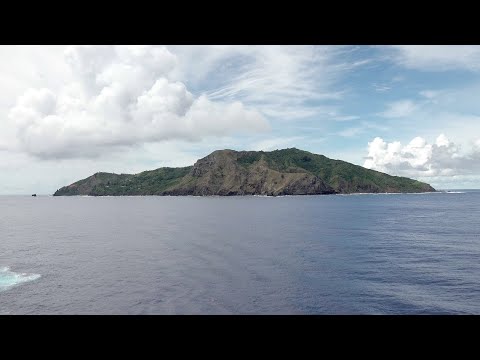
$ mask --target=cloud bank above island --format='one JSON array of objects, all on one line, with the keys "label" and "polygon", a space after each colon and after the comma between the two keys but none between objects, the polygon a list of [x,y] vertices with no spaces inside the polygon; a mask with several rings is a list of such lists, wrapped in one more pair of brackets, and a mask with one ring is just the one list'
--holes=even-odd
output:
[{"label": "cloud bank above island", "polygon": [[119,147],[166,140],[184,140],[193,141],[209,136],[222,136],[238,131],[266,131],[270,124],[258,111],[246,108],[240,101],[211,101],[204,95],[194,96],[183,83],[170,79],[177,61],[175,56],[164,47],[148,46],[72,46],[65,49],[65,60],[72,70],[73,80],[56,93],[46,88],[29,88],[18,99],[15,106],[10,110],[8,118],[17,135],[17,147],[22,151],[41,158],[65,158],[98,156],[111,147]]}]

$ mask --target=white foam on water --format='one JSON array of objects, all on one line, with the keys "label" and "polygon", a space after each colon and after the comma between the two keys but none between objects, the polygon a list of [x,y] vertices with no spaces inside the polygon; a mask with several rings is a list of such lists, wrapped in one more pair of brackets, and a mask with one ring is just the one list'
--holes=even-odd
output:
[{"label": "white foam on water", "polygon": [[463,194],[467,192],[459,191],[446,191],[446,193],[453,194]]},{"label": "white foam on water", "polygon": [[426,192],[406,193],[399,192],[395,193],[388,192],[372,193],[350,193],[344,194],[338,193],[340,194],[335,194],[333,195],[340,196],[361,196],[365,195],[372,196],[391,195],[419,195],[434,194],[443,193],[440,191],[436,191],[438,192]]},{"label": "white foam on water", "polygon": [[18,273],[11,271],[10,267],[0,267],[0,291],[8,290],[14,286],[39,279],[41,276],[40,274],[36,274]]}]

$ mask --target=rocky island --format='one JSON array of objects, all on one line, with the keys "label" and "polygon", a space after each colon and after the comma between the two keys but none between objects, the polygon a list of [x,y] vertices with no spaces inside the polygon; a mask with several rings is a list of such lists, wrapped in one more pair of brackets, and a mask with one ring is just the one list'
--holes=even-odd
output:
[{"label": "rocky island", "polygon": [[237,195],[268,195],[272,196],[289,195],[338,194],[363,193],[412,193],[437,191],[428,184],[404,177],[393,176],[339,160],[335,160],[316,154],[294,148],[268,152],[260,151],[248,151],[218,150],[199,160],[192,166],[176,168],[165,167],[150,171],[145,171],[134,175],[130,174],[98,173],[57,190],[53,196],[89,195],[94,196],[152,195],[195,195],[199,196],[218,195],[228,196]]}]

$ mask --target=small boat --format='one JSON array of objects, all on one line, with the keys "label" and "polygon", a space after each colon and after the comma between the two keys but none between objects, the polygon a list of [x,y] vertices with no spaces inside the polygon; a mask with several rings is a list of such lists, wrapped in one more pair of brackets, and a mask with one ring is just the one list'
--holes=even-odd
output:
[{"label": "small boat", "polygon": [[38,196],[36,194],[32,194],[33,198],[34,197]]}]

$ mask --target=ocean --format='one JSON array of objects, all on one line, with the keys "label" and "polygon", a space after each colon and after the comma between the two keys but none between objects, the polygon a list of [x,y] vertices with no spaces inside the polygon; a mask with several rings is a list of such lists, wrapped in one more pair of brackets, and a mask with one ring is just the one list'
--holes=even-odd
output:
[{"label": "ocean", "polygon": [[480,190],[456,190],[451,192],[420,194],[382,194],[264,197],[100,197],[0,196],[0,314],[480,314]]}]

